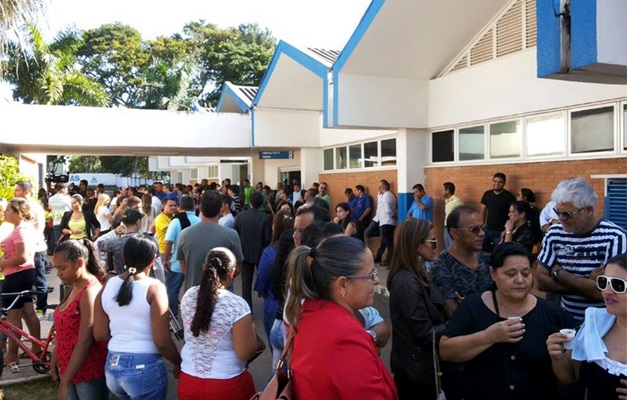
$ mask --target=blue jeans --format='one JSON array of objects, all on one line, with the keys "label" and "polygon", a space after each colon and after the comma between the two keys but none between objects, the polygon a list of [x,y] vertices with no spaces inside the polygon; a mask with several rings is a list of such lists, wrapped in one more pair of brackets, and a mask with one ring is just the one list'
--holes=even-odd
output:
[{"label": "blue jeans", "polygon": [[[270,340],[271,330],[275,320],[275,314],[270,314],[264,311],[263,314],[263,320],[264,330],[266,334],[268,341],[270,344]],[[272,346],[268,346],[270,350],[272,354],[273,352]]]},{"label": "blue jeans", "polygon": [[89,381],[70,385],[68,393],[67,400],[109,400],[109,391],[106,384],[106,378],[103,376],[100,378]]},{"label": "blue jeans", "polygon": [[109,351],[105,367],[106,384],[110,391],[121,400],[165,400],[167,392],[168,379],[164,360],[160,354],[150,354],[120,353]]},{"label": "blue jeans", "polygon": [[270,344],[272,347],[272,367],[271,371],[274,371],[281,356],[284,348],[285,338],[285,325],[283,320],[275,319],[270,333]]},{"label": "blue jeans", "polygon": [[178,316],[179,308],[179,298],[180,290],[184,281],[185,276],[179,272],[170,271],[166,271],[165,275],[166,277],[166,286],[168,297],[169,303],[169,307],[175,317]]},{"label": "blue jeans", "polygon": [[452,238],[449,233],[447,228],[445,225],[444,230],[444,237],[445,249],[448,249],[452,243],[453,242]]},{"label": "blue jeans", "polygon": [[36,277],[35,286],[36,290],[45,293],[43,294],[37,294],[36,309],[44,311],[46,310],[48,305],[47,300],[48,296],[47,291],[47,282],[46,277],[45,270],[47,259],[47,255],[46,250],[35,253],[34,259],[34,263],[36,268]]},{"label": "blue jeans", "polygon": [[501,230],[486,230],[483,240],[483,244],[482,251],[486,252],[491,253],[494,248],[499,244],[500,240]]}]

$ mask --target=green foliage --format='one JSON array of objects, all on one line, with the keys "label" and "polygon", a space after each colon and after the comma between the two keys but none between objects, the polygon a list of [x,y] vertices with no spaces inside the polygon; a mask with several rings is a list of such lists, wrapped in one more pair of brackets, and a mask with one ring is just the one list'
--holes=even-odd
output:
[{"label": "green foliage", "polygon": [[148,177],[148,157],[101,156],[79,156],[70,158],[69,169],[70,173],[107,173],[120,174],[123,176],[135,176]]},{"label": "green foliage", "polygon": [[30,177],[28,177],[19,172],[19,165],[16,159],[10,156],[2,155],[0,153],[0,171],[3,171],[0,175],[0,197],[3,198],[9,199],[13,198],[13,190],[16,182],[23,180],[31,181],[34,189],[36,186],[34,180]]},{"label": "green foliage", "polygon": [[[45,10],[47,0],[0,0],[0,56],[4,55],[11,36],[15,38],[15,42],[21,45],[25,42],[24,37],[24,32],[28,33],[28,26],[33,20],[35,16]],[[0,63],[0,78],[3,74],[2,66]]]}]

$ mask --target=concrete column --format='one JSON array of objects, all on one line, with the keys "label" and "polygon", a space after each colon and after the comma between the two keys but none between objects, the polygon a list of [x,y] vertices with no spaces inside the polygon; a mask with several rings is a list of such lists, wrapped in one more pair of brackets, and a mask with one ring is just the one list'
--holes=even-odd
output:
[{"label": "concrete column", "polygon": [[254,187],[256,183],[260,181],[264,182],[264,161],[259,159],[259,155],[258,152],[254,152],[251,157],[251,163],[249,164],[250,168],[249,173],[251,185]]},{"label": "concrete column", "polygon": [[202,179],[209,178],[209,167],[207,166],[198,166],[198,182],[202,181]]},{"label": "concrete column", "polygon": [[425,186],[425,172],[424,168],[427,164],[428,158],[428,148],[427,131],[423,129],[406,129],[400,130],[397,136],[397,154],[398,176],[398,207],[399,223],[405,219],[407,212],[413,201],[413,197],[412,186],[418,183],[423,183],[428,194],[431,189]]},{"label": "concrete column", "polygon": [[318,181],[320,173],[322,169],[322,158],[320,148],[301,148],[300,156],[301,164],[301,188],[308,188],[314,182]]}]

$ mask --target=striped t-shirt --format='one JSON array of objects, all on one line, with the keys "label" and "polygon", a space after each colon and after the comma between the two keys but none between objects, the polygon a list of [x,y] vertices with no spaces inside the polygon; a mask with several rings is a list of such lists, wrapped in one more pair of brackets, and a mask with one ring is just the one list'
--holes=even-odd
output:
[{"label": "striped t-shirt", "polygon": [[[588,278],[591,272],[600,266],[606,264],[609,259],[627,251],[627,239],[625,230],[607,220],[601,219],[592,232],[584,236],[566,232],[560,224],[553,225],[547,232],[542,244],[542,248],[538,258],[538,263],[548,269],[557,264],[570,273],[583,278]],[[600,302],[575,294],[563,294],[562,299],[562,307],[576,319],[583,320],[586,307],[604,307],[604,303]]]}]

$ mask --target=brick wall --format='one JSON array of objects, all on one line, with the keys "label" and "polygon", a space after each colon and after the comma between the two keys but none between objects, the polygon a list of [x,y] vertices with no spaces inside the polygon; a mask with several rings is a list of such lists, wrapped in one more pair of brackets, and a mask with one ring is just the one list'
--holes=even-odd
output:
[{"label": "brick wall", "polygon": [[581,177],[586,179],[594,188],[599,198],[597,205],[598,215],[602,216],[604,207],[603,198],[605,191],[605,179],[590,179],[592,174],[627,174],[627,160],[623,158],[607,158],[605,159],[510,164],[430,168],[426,168],[426,190],[434,199],[434,225],[437,237],[442,241],[442,233],[444,214],[444,201],[441,196],[442,182],[451,181],[456,185],[456,195],[462,199],[464,203],[480,209],[480,199],[484,192],[492,188],[491,181],[494,173],[499,172],[506,174],[507,180],[505,188],[516,195],[521,188],[526,187],[534,191],[537,198],[536,206],[541,209],[551,198],[551,194],[559,182],[568,178]]},{"label": "brick wall", "polygon": [[[331,198],[331,218],[335,218],[335,209],[337,204],[348,201],[343,191],[350,186],[355,192],[355,186],[361,184],[366,188],[366,192],[372,196],[375,203],[375,207],[373,211],[373,216],[376,209],[377,196],[379,183],[383,178],[391,183],[391,191],[396,195],[398,194],[397,181],[398,183],[397,170],[393,170],[385,170],[362,172],[353,172],[326,174],[320,174],[317,182],[327,182],[329,188],[328,192]],[[370,238],[367,243],[374,253],[379,247],[379,238]]]}]

